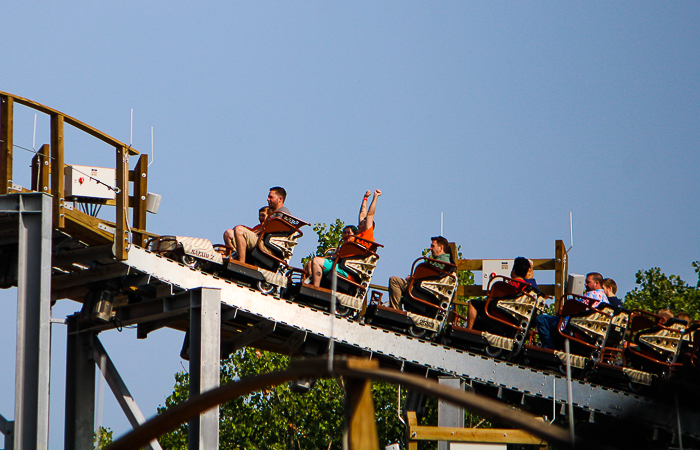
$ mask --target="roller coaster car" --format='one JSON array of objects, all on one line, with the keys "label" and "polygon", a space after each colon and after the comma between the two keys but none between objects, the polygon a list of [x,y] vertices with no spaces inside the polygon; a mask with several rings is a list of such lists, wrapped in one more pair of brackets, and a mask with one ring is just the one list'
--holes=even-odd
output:
[{"label": "roller coaster car", "polygon": [[322,278],[320,288],[304,282],[309,275],[303,269],[292,268],[289,276],[300,275],[299,279],[290,286],[289,292],[292,299],[324,308],[330,310],[332,277],[337,268],[341,269],[346,272],[348,276],[337,273],[336,289],[336,313],[341,316],[349,316],[355,313],[363,316],[367,308],[366,295],[379,258],[377,250],[384,245],[357,237],[353,237],[348,240],[344,241],[337,251],[331,258],[334,266]]},{"label": "roller coaster car", "polygon": [[700,331],[700,321],[693,321],[688,326],[682,336],[680,352],[679,358],[679,362],[683,364],[682,376],[692,381],[698,380],[698,376],[700,375]]},{"label": "roller coaster car", "polygon": [[[410,282],[401,302],[404,310],[399,310],[381,305],[379,302],[370,305],[366,315],[368,323],[374,323],[407,332],[417,338],[432,338],[440,334],[445,325],[453,300],[458,282],[456,270],[456,265],[425,257],[417,259],[412,265]],[[439,264],[442,268],[434,265]]]},{"label": "roller coaster car", "polygon": [[503,276],[495,276],[490,282],[486,301],[475,301],[474,305],[478,313],[473,329],[466,328],[458,324],[460,319],[466,319],[455,312],[452,313],[452,322],[447,329],[444,336],[444,343],[450,345],[465,349],[483,350],[488,356],[499,357],[507,351],[507,358],[511,359],[518,354],[527,336],[533,320],[539,310],[544,308],[545,298],[539,291],[526,282]]},{"label": "roller coaster car", "polygon": [[223,259],[221,254],[216,252],[209,239],[178,236],[158,236],[160,237],[150,239],[147,245],[150,251],[164,256],[194,269],[199,269],[206,270],[213,263],[219,265],[223,264]]},{"label": "roller coaster car", "polygon": [[[625,343],[624,350],[613,349],[609,347],[604,350],[609,355],[596,365],[595,372],[596,378],[606,383],[615,381],[627,385],[633,392],[640,392],[644,387],[653,385],[656,380],[667,379],[672,376],[677,379],[679,375],[693,375],[690,366],[677,361],[683,358],[682,352],[685,347],[688,364],[692,361],[692,343],[683,339],[692,336],[692,330],[685,321],[677,319],[665,319],[655,314],[639,310],[629,312],[628,336],[630,340]],[[616,357],[617,361],[608,361],[610,353]]]},{"label": "roller coaster car", "polygon": [[659,377],[666,378],[670,377],[674,371],[681,367],[683,363],[677,362],[680,352],[687,325],[686,321],[671,318],[666,320],[660,316],[646,311],[636,310],[631,313],[629,328],[631,339],[627,344],[625,351],[626,360],[635,370],[647,372]]},{"label": "roller coaster car", "polygon": [[274,212],[263,225],[256,246],[246,254],[246,262],[240,262],[236,259],[237,255],[232,248],[216,244],[215,249],[222,254],[226,271],[257,283],[258,289],[264,293],[272,293],[278,289],[285,289],[287,285],[287,277],[286,272],[291,268],[288,264],[298,240],[304,234],[300,231],[301,227],[310,224],[290,215],[280,212]]},{"label": "roller coaster car", "polygon": [[[589,297],[573,294],[567,294],[563,301],[558,313],[559,319],[557,327],[559,342],[564,343],[563,339],[568,339],[570,346],[571,365],[572,369],[582,372],[590,370],[601,358],[605,344],[612,331],[616,330],[613,320],[616,315],[614,308],[606,303],[599,303]],[[559,369],[562,373],[565,369],[566,355],[561,344],[556,350],[539,347],[530,343],[525,345],[523,354],[526,358]],[[619,323],[618,327],[625,322],[627,316],[623,314],[618,317]]]}]

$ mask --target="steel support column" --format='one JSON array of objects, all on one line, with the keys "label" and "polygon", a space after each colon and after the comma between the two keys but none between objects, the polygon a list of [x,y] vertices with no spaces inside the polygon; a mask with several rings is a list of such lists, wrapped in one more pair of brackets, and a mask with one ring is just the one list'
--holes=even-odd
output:
[{"label": "steel support column", "polygon": [[[438,426],[443,427],[464,428],[464,424],[465,412],[463,407],[459,406],[440,400],[438,404]],[[447,386],[464,391],[464,384],[460,377],[438,377],[438,380],[441,385]],[[438,441],[438,450],[449,450],[451,444],[447,441]]]},{"label": "steel support column", "polygon": [[6,420],[0,413],[0,432],[5,435],[4,442],[4,450],[14,450],[14,422]]},{"label": "steel support column", "polygon": [[[191,290],[190,327],[190,398],[220,386],[220,325],[221,297],[219,289],[205,288]],[[219,446],[219,406],[203,413],[189,422],[189,439],[188,444],[189,450],[217,450]]]},{"label": "steel support column", "polygon": [[52,229],[51,218],[52,208],[50,196],[39,193],[24,193],[0,196],[0,211],[18,214],[18,278],[16,367],[14,445],[17,450],[47,449],[48,444],[50,361],[51,275],[51,241]]},{"label": "steel support column", "polygon": [[67,356],[66,361],[65,424],[64,446],[65,450],[79,450],[93,447],[95,404],[95,364],[93,358],[93,341],[94,333],[90,331],[80,331],[78,315],[73,315],[68,318]]}]

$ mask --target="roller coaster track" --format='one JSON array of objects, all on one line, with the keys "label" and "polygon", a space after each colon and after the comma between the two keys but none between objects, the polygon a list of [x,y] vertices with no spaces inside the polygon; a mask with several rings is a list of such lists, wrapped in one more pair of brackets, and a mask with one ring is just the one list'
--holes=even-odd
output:
[{"label": "roller coaster track", "polygon": [[[226,354],[247,345],[295,356],[311,356],[324,354],[332,337],[336,353],[378,360],[381,366],[427,377],[443,375],[461,377],[471,389],[541,415],[563,415],[570,399],[576,416],[596,422],[628,420],[643,424],[648,428],[674,434],[679,430],[684,434],[700,440],[700,413],[691,394],[671,389],[640,395],[579,380],[574,380],[569,400],[566,379],[559,374],[491,358],[404,335],[355,320],[333,317],[328,312],[260,292],[245,285],[193,269],[148,251],[134,244],[145,244],[152,235],[146,231],[147,159],[143,154],[134,169],[129,171],[128,156],[139,154],[125,144],[65,114],[27,99],[0,92],[0,198],[17,193],[41,192],[51,195],[50,230],[42,238],[51,248],[50,292],[53,300],[68,298],[83,302],[89,289],[97,285],[111,286],[120,292],[132,292],[134,296],[120,294],[115,297],[113,322],[92,322],[89,326],[94,331],[135,324],[140,338],[159,328],[168,327],[185,331],[189,328],[190,291],[202,288],[220,289],[222,350]],[[68,124],[101,140],[115,149],[117,192],[114,198],[100,203],[116,207],[115,221],[110,222],[90,216],[72,208],[66,193],[64,175],[64,124]],[[13,181],[13,111],[16,103],[49,115],[51,119],[51,144],[42,146],[32,161],[32,189],[22,188]],[[17,286],[17,269],[11,261],[26,258],[17,247],[19,209],[0,214],[0,287]]]},{"label": "roller coaster track", "polygon": [[[471,353],[339,317],[330,318],[330,313],[270,295],[265,295],[247,286],[198,271],[138,247],[131,246],[128,260],[99,268],[89,276],[100,278],[100,273],[120,274],[135,290],[158,285],[157,290],[168,294],[164,297],[118,308],[115,315],[122,324],[137,323],[145,316],[157,317],[159,324],[149,328],[175,325],[185,302],[177,306],[178,294],[201,287],[220,289],[222,305],[222,331],[232,337],[223,341],[230,351],[247,345],[294,355],[324,353],[331,335],[334,340],[336,353],[378,359],[382,366],[431,377],[442,375],[461,377],[473,389],[539,414],[552,415],[554,405],[557,414],[564,414],[567,398],[566,378],[561,375]],[[572,389],[572,400],[576,417],[586,417],[591,421],[605,420],[604,417],[632,420],[674,433],[680,426],[684,435],[700,438],[700,422],[697,410],[690,405],[639,395],[574,379]],[[73,275],[68,275],[64,280],[57,280],[59,286],[65,286]]]}]

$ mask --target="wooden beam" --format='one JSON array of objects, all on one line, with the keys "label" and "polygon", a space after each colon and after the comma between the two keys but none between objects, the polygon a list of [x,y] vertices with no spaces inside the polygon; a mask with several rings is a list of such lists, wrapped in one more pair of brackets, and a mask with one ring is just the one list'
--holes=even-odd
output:
[{"label": "wooden beam", "polygon": [[555,307],[555,311],[558,311],[560,307],[562,298],[563,297],[568,276],[568,253],[567,253],[562,240],[557,240],[555,243],[555,282],[554,287]]},{"label": "wooden beam", "polygon": [[[345,379],[346,401],[346,411],[348,450],[379,450],[379,441],[376,427],[375,412],[371,391],[371,380],[349,377]],[[379,365],[377,360],[347,360],[353,368],[377,369]]]},{"label": "wooden beam", "polygon": [[65,225],[65,210],[64,212],[65,192],[64,157],[64,117],[59,114],[53,114],[51,118],[51,192],[53,196],[53,210],[54,218],[53,222],[54,228],[62,229]]},{"label": "wooden beam", "polygon": [[546,445],[546,442],[540,438],[522,430],[510,429],[463,428],[424,426],[409,426],[409,435],[411,440],[442,441],[461,442],[484,443],[518,444],[525,445]]},{"label": "wooden beam", "polygon": [[119,145],[116,149],[116,179],[118,191],[116,195],[116,230],[114,238],[115,246],[115,255],[118,260],[125,260],[129,257],[127,253],[129,244],[128,225],[128,153],[127,148]]},{"label": "wooden beam", "polygon": [[100,131],[72,117],[62,113],[59,111],[28,99],[12,95],[8,93],[0,91],[0,97],[4,97],[12,99],[17,103],[23,105],[52,116],[56,115],[64,117],[65,123],[69,124],[82,131],[114,147],[124,147],[130,155],[134,156],[139,154],[139,152],[129,147],[123,143]]},{"label": "wooden beam", "polygon": [[4,195],[8,193],[12,183],[13,175],[13,117],[14,101],[13,97],[6,95],[0,95],[0,175],[0,195]]},{"label": "wooden beam", "polygon": [[414,440],[412,434],[410,430],[418,426],[417,418],[415,411],[407,411],[408,435],[408,450],[418,450],[418,444],[417,440]]},{"label": "wooden beam", "polygon": [[65,214],[65,223],[64,228],[70,235],[81,240],[90,245],[101,245],[112,244],[114,240],[113,234],[104,227],[100,227],[100,223],[110,228],[115,228],[114,224],[86,214],[77,210],[66,209]]},{"label": "wooden beam", "polygon": [[[133,213],[133,229],[137,229],[146,230],[146,219],[147,213],[146,208],[148,165],[148,155],[141,155],[133,171],[128,172],[133,176],[133,183],[134,191],[132,199]],[[145,247],[148,237],[139,232],[133,231],[132,242],[141,247]]]},{"label": "wooden beam", "polygon": [[[481,271],[483,268],[483,259],[462,259],[458,261],[458,270],[464,270]],[[555,270],[555,259],[544,259],[540,258],[538,259],[533,259],[533,266],[534,270]],[[490,258],[493,259],[499,259],[497,258]],[[509,258],[503,258],[506,259],[511,259]]]},{"label": "wooden beam", "polygon": [[40,192],[51,194],[50,179],[51,168],[50,159],[50,147],[48,144],[44,144],[40,149],[39,158],[39,164],[40,168],[39,173],[39,188]]},{"label": "wooden beam", "polygon": [[[476,297],[483,296],[487,295],[487,291],[483,290],[481,285],[461,285],[456,288],[457,296],[462,297],[462,296],[469,297]],[[555,295],[555,285],[538,285],[539,290],[545,295],[550,296]]]},{"label": "wooden beam", "polygon": [[32,173],[31,190],[34,191],[50,194],[50,189],[49,176],[51,172],[50,159],[50,147],[48,144],[44,144],[39,151],[32,159],[32,168],[31,166]]}]

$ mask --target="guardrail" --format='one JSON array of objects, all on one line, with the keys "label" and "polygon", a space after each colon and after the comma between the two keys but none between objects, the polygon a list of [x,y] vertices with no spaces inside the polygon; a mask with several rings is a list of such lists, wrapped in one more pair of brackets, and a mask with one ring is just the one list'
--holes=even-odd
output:
[{"label": "guardrail", "polygon": [[[73,228],[84,231],[88,236],[88,241],[93,240],[97,243],[118,242],[114,247],[115,255],[119,260],[127,260],[129,243],[144,246],[150,234],[146,230],[146,207],[148,168],[147,155],[141,155],[133,170],[129,170],[129,156],[138,156],[139,152],[116,139],[72,117],[34,101],[4,92],[0,92],[0,195],[16,192],[39,191],[53,196],[53,226],[57,229]],[[116,186],[116,199],[103,201],[87,201],[87,203],[98,203],[116,207],[115,223],[98,220],[67,207],[64,171],[66,166],[64,162],[65,147],[64,142],[64,128],[67,123],[115,148]],[[14,108],[16,103],[25,106],[50,116],[50,144],[43,145],[32,160],[32,190],[18,186],[13,182],[14,132]],[[114,228],[114,237],[110,237],[112,233],[96,227],[98,222],[106,224],[108,228]],[[131,226],[129,226],[129,208],[133,209]],[[129,196],[129,181],[133,184],[132,190],[133,194]]]}]

